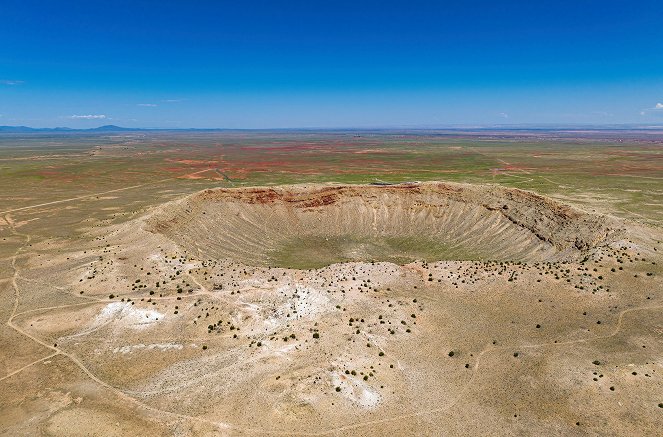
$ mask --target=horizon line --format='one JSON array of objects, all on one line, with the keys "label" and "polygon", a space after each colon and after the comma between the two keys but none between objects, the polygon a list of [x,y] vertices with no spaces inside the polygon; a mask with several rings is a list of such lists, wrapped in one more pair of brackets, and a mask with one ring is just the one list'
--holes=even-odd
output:
[{"label": "horizon line", "polygon": [[364,126],[310,127],[266,127],[262,128],[220,127],[127,127],[109,124],[86,128],[73,128],[65,126],[47,127],[38,127],[22,125],[0,125],[0,133],[9,133],[13,130],[20,134],[20,130],[35,131],[58,131],[62,132],[73,131],[100,131],[107,130],[130,131],[280,131],[363,131],[386,130],[486,130],[575,130],[579,129],[598,130],[648,130],[663,129],[663,124],[639,123],[615,123],[607,124],[585,123],[523,123],[521,124],[494,124],[490,125],[474,124],[461,124],[429,126],[425,125]]}]

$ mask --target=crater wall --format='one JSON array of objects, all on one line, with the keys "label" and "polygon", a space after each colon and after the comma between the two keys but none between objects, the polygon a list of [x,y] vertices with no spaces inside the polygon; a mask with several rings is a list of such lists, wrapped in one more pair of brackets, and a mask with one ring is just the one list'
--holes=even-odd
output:
[{"label": "crater wall", "polygon": [[163,206],[147,219],[147,230],[162,234],[187,249],[207,258],[229,259],[250,265],[313,268],[344,261],[388,261],[403,263],[415,260],[490,260],[535,261],[571,260],[608,239],[616,227],[608,217],[590,214],[530,192],[494,186],[445,183],[420,183],[383,186],[293,186],[206,190]]}]

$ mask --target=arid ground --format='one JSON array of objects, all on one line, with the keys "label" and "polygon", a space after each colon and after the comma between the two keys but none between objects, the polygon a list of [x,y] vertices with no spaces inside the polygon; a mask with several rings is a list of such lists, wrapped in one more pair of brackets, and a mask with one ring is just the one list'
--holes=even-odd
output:
[{"label": "arid ground", "polygon": [[663,417],[663,131],[550,131],[174,132],[142,131],[113,134],[96,133],[2,134],[0,140],[0,435],[115,435],[661,435]]}]

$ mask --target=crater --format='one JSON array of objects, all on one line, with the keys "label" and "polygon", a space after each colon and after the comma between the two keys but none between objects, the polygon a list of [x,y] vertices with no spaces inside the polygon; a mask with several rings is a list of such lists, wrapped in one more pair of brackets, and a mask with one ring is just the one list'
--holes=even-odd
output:
[{"label": "crater", "polygon": [[429,182],[380,186],[370,185],[342,185],[334,186],[308,185],[206,190],[161,206],[147,219],[147,230],[165,236],[187,250],[209,259],[229,259],[246,265],[309,269],[341,262],[366,261],[386,261],[402,264],[417,260],[546,261],[575,260],[592,248],[604,242],[614,233],[614,224],[605,216],[590,214],[528,191],[488,185]]}]

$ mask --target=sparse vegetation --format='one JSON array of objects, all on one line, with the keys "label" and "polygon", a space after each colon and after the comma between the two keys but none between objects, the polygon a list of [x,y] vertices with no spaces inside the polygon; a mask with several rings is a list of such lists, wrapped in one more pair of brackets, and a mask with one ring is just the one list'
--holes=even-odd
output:
[{"label": "sparse vegetation", "polygon": [[[500,137],[450,138],[402,135],[398,141],[379,133],[357,138],[334,132],[311,135],[295,162],[282,134],[269,134],[269,148],[250,132],[223,138],[223,155],[211,134],[204,149],[187,141],[151,137],[152,146],[140,138],[104,139],[115,146],[103,160],[109,167],[98,186],[88,178],[93,165],[81,162],[70,186],[87,193],[116,189],[110,173],[120,174],[141,189],[116,191],[110,196],[8,214],[17,225],[14,230],[0,217],[8,294],[6,329],[20,339],[21,354],[8,343],[8,383],[27,389],[25,401],[7,400],[8,408],[30,411],[38,397],[21,378],[33,378],[44,393],[53,391],[52,372],[67,362],[67,384],[76,387],[85,381],[81,404],[70,402],[66,408],[76,413],[89,403],[87,392],[115,418],[115,406],[98,397],[97,384],[62,353],[75,358],[99,380],[122,389],[166,390],[148,402],[181,416],[182,427],[219,393],[227,405],[244,405],[241,396],[258,388],[278,401],[266,403],[284,417],[306,418],[309,406],[326,430],[335,428],[328,417],[340,411],[381,421],[397,400],[418,399],[435,412],[457,398],[471,406],[477,393],[489,393],[494,411],[508,413],[505,427],[541,426],[540,432],[568,433],[574,424],[591,433],[624,433],[626,423],[634,434],[643,434],[663,404],[657,402],[656,337],[652,334],[659,312],[660,253],[657,228],[630,233],[633,224],[598,220],[567,205],[575,202],[563,186],[580,193],[584,210],[615,193],[623,194],[617,215],[626,216],[634,204],[655,203],[648,191],[656,187],[656,180],[620,179],[605,172],[630,165],[647,166],[658,147],[653,135],[646,143],[612,144],[590,179],[581,179],[572,166],[593,146],[577,139],[527,144],[527,156],[514,152],[514,141]],[[325,205],[316,206],[323,198],[308,191],[279,200],[283,189],[206,190],[213,185],[230,188],[230,181],[206,179],[218,169],[229,174],[235,188],[283,182],[328,181],[327,158],[346,166],[332,178],[352,183],[373,178],[479,180],[489,173],[493,193],[468,185],[441,184],[374,187],[368,196],[349,186],[352,208],[343,208],[333,185],[307,185],[306,190],[323,190]],[[583,391],[583,403],[599,405],[586,414],[569,407],[562,417],[553,413],[560,400],[558,390],[541,397],[542,386],[526,382],[560,377],[578,382],[564,385],[563,399]],[[274,413],[256,402],[250,404],[256,423],[226,418],[239,428],[262,429],[262,418]],[[114,164],[126,142],[127,147],[146,147],[126,171]],[[369,434],[391,429],[392,421],[374,426],[359,419],[353,431]],[[371,157],[371,174],[359,173],[355,162],[344,161],[347,148],[358,162]],[[501,191],[500,185],[512,185],[569,200],[562,203],[524,191]],[[355,211],[385,211],[375,219],[377,238],[371,220],[356,220]],[[543,163],[564,161],[564,172],[556,174]],[[17,186],[15,196],[47,203]],[[166,208],[155,204],[197,193]],[[39,167],[32,159],[23,159],[26,174]],[[449,396],[432,396],[428,391],[447,386]],[[552,227],[566,230],[561,241],[547,232]],[[271,171],[277,159],[288,164],[288,171]],[[601,183],[601,196],[587,196],[587,189]],[[268,171],[256,172],[250,159],[259,159]],[[635,208],[645,221],[660,215]],[[301,163],[310,163],[311,174],[296,173]],[[71,172],[52,158],[53,172]],[[42,345],[52,345],[58,355],[48,358]],[[328,153],[327,144],[336,143],[344,153]],[[415,160],[421,168],[396,172]],[[237,167],[239,150],[251,156]],[[515,392],[508,387],[514,381],[524,381]],[[622,416],[610,415],[619,401]],[[190,179],[177,177],[183,175],[205,170]],[[233,179],[238,167],[246,179]],[[601,243],[613,231],[619,238]],[[292,232],[288,220],[300,221]],[[422,190],[420,197],[402,194]],[[411,429],[406,415],[402,429]],[[56,423],[59,410],[48,416]],[[418,404],[402,413],[421,410]],[[419,155],[429,155],[430,167]],[[633,161],[632,149],[642,157]],[[44,343],[34,342],[22,330]]]}]

